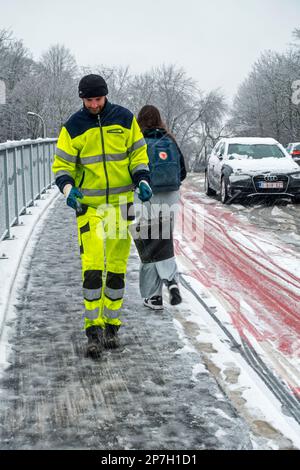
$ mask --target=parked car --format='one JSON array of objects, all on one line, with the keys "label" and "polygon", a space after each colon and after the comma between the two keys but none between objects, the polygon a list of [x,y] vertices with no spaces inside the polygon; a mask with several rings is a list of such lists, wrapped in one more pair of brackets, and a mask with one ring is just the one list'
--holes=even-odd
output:
[{"label": "parked car", "polygon": [[295,162],[300,166],[300,142],[296,142],[292,143],[289,143],[286,149],[288,153],[292,156]]},{"label": "parked car", "polygon": [[207,195],[219,194],[222,203],[229,203],[239,197],[245,197],[249,198],[269,196],[285,197],[289,196],[295,202],[300,200],[300,169],[281,144],[271,138],[223,138],[216,144],[209,157],[205,172],[205,191]]}]

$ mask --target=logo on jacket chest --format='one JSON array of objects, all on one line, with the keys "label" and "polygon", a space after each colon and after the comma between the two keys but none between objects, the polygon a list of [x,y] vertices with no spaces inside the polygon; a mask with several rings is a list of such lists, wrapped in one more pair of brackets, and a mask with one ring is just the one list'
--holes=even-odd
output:
[{"label": "logo on jacket chest", "polygon": [[122,134],[125,132],[122,129],[118,128],[112,128],[114,129],[109,129],[108,128],[107,133],[114,134]]}]

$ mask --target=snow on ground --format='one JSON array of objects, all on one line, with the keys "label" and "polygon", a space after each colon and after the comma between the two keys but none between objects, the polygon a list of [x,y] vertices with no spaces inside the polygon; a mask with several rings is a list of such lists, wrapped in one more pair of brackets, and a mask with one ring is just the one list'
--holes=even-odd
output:
[{"label": "snow on ground", "polygon": [[291,273],[300,278],[300,254],[283,246],[275,242],[274,237],[267,237],[265,234],[263,239],[253,234],[250,234],[245,231],[241,233],[235,230],[231,230],[227,232],[231,238],[235,240],[239,243],[239,247],[249,251],[258,256],[260,255],[268,255],[272,261],[272,265],[266,258],[262,258],[266,266],[278,265],[285,271]]},{"label": "snow on ground", "polygon": [[12,240],[7,239],[0,242],[0,331],[0,367],[6,364],[6,350],[5,352],[6,343],[3,336],[5,334],[3,330],[7,311],[10,301],[12,301],[11,295],[17,273],[21,263],[23,254],[28,244],[32,243],[31,237],[36,225],[42,217],[47,211],[47,209],[59,193],[58,188],[54,187],[42,194],[41,199],[36,200],[33,206],[27,209],[27,214],[20,216],[20,225],[11,228]]},{"label": "snow on ground", "polygon": [[125,300],[122,310],[123,325],[120,331],[120,348],[112,351],[105,350],[100,360],[95,361],[85,357],[86,338],[82,326],[81,272],[74,212],[65,207],[65,202],[62,197],[51,206],[42,228],[38,227],[33,236],[37,242],[31,255],[26,250],[20,271],[21,278],[26,267],[27,272],[22,289],[16,288],[12,295],[6,329],[10,328],[9,340],[12,346],[9,357],[10,366],[6,369],[0,381],[0,449],[162,449],[252,449],[248,424],[237,413],[208,370],[204,367],[201,355],[182,330],[179,335],[173,323],[174,309],[167,302],[163,312],[153,311],[144,306],[138,293],[139,261],[136,250],[132,250],[129,260]]},{"label": "snow on ground", "polygon": [[[184,348],[178,350],[178,355],[192,354],[194,350],[201,352],[205,365],[211,374],[215,376],[221,388],[230,399],[237,410],[251,425],[253,432],[252,442],[254,447],[271,449],[300,447],[300,427],[294,420],[283,414],[280,404],[274,396],[236,350],[232,350],[227,337],[204,308],[187,289],[182,288],[184,299],[183,305],[177,308],[173,321],[179,337],[184,342]],[[31,214],[21,216],[22,225],[11,229],[14,240],[5,240],[0,243],[0,255],[5,254],[5,258],[0,260],[0,326],[1,330],[0,355],[0,369],[7,366],[7,351],[6,332],[3,327],[9,302],[13,304],[17,286],[13,286],[15,278],[19,268],[25,248],[33,249],[36,238],[36,234],[31,238],[34,228],[39,221],[43,222],[47,209],[59,194],[57,189],[50,189],[30,210]],[[238,333],[232,326],[230,316],[213,292],[207,290],[198,280],[191,278],[188,274],[192,266],[192,261],[178,259],[181,272],[187,281],[229,330],[236,342],[240,341]],[[244,243],[245,249],[255,249],[259,246],[263,250],[267,249],[264,240],[258,241],[254,245],[238,234],[234,234],[240,242]],[[196,381],[199,374],[203,373],[205,369],[204,365],[200,363],[193,367],[192,374],[192,381]],[[288,266],[291,270],[299,275],[299,265],[290,257]],[[276,252],[276,248],[268,243],[269,248]],[[277,256],[280,263],[280,252]]]},{"label": "snow on ground", "polygon": [[[231,348],[227,337],[208,313],[188,290],[184,289],[183,294],[184,300],[183,304],[185,310],[179,309],[174,323],[177,326],[183,322],[189,332],[193,330],[195,341],[203,355],[205,364],[215,376],[221,387],[230,398],[240,414],[249,422],[256,435],[253,441],[254,448],[267,448],[271,449],[288,448],[292,443],[296,448],[300,448],[300,427],[295,420],[283,414],[280,403],[241,356],[238,351]],[[189,276],[183,259],[178,259],[180,270],[194,290],[214,312],[217,317],[227,328],[238,343],[240,343],[237,332],[230,322],[228,314],[224,308],[199,281]],[[262,436],[268,441],[263,444],[260,440]],[[182,325],[180,329],[182,335]]]},{"label": "snow on ground", "polygon": [[[287,246],[286,239],[299,241],[299,206],[279,202],[274,207],[267,204],[255,205],[237,205],[225,206],[213,198],[207,198],[203,192],[203,174],[192,177],[193,185],[199,189],[192,200],[198,199],[201,206],[214,206],[221,218],[220,208],[224,213],[224,221],[231,221],[225,226],[227,236],[238,245],[240,251],[251,258],[260,260],[263,267],[277,275],[279,284],[289,289],[299,296],[299,287],[296,280],[300,278],[300,254],[297,243],[290,243],[292,247]],[[254,423],[259,422],[263,432],[272,434],[276,428],[285,436],[290,436],[295,446],[299,447],[300,426],[295,421],[284,414],[281,405],[250,367],[245,363],[240,367],[239,361],[246,362],[240,355],[235,363],[236,353],[232,353],[228,344],[224,351],[213,342],[222,331],[211,318],[211,340],[205,340],[205,333],[209,324],[209,314],[204,310],[191,293],[185,291],[186,296],[192,296],[188,307],[197,312],[199,324],[203,314],[205,319],[199,330],[197,341],[202,346],[206,360],[216,376],[238,407],[240,412]],[[267,338],[259,342],[247,331],[247,338],[254,349],[271,370],[276,370],[281,378],[294,387],[295,391],[299,390],[299,344],[295,343],[294,348],[289,357],[276,350]],[[206,289],[200,282],[188,275],[193,269],[192,261],[197,266],[198,261],[193,253],[188,261],[182,257],[177,258],[185,275],[183,277],[192,285],[194,289],[230,333],[235,341],[240,342],[239,335],[233,323],[229,305],[224,298],[219,296],[217,290],[211,287]],[[263,325],[262,318],[258,319],[256,311],[241,297],[239,302],[240,310],[249,321],[260,330]],[[233,366],[233,375],[238,377],[236,382],[243,392],[237,394],[235,389],[233,396],[228,386],[227,366],[230,362]],[[242,226],[233,223],[234,217],[246,223]],[[269,407],[265,403],[265,397],[271,397]],[[228,343],[228,339],[224,338],[220,343]],[[249,382],[248,374],[252,377],[253,383]],[[211,217],[208,210],[204,217]],[[264,229],[258,231],[255,225]],[[227,293],[231,296],[229,284]],[[232,379],[229,373],[229,384]],[[197,322],[197,316],[192,320]],[[261,423],[268,423],[267,427]],[[293,275],[296,279],[293,284]],[[189,252],[193,251],[189,246]],[[274,446],[276,439],[272,441]],[[273,429],[271,433],[269,426]],[[214,223],[213,218],[210,223]]]},{"label": "snow on ground", "polygon": [[274,244],[275,239],[283,241],[286,244],[292,245],[292,251],[299,250],[300,244],[300,206],[297,204],[292,204],[289,199],[279,199],[271,205],[265,200],[263,203],[258,201],[249,201],[249,203],[242,204],[238,202],[225,206],[214,197],[206,197],[204,191],[204,174],[193,174],[189,176],[191,182],[199,191],[198,195],[202,198],[205,197],[205,205],[209,205],[219,207],[232,212],[239,220],[253,224],[258,226],[264,230],[264,236],[268,237],[271,231]]}]

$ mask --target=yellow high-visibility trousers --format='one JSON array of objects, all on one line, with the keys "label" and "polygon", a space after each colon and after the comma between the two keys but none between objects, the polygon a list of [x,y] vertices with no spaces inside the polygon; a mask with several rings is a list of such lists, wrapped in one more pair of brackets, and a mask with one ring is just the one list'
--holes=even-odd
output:
[{"label": "yellow high-visibility trousers", "polygon": [[78,238],[82,263],[82,270],[83,292],[85,310],[84,319],[84,325],[85,329],[93,325],[97,325],[105,329],[105,324],[121,325],[120,310],[123,300],[125,285],[125,276],[130,249],[131,239],[128,228],[133,216],[128,215],[129,204],[117,206],[104,205],[97,208],[89,207],[84,207],[85,213],[77,217],[78,233]]}]

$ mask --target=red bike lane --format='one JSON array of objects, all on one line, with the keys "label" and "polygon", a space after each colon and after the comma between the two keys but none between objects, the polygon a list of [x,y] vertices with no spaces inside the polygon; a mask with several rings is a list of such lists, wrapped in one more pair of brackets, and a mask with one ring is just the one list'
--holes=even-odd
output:
[{"label": "red bike lane", "polygon": [[[219,207],[206,198],[183,189],[182,194],[181,218],[183,233],[180,239],[175,240],[175,247],[176,253],[193,262],[193,268],[190,274],[208,289],[218,293],[218,297],[224,300],[229,309],[232,324],[242,338],[249,341],[252,335],[258,342],[268,341],[274,351],[278,351],[289,359],[294,359],[300,356],[300,279],[287,267],[279,266],[272,257],[272,245],[269,250],[264,250],[256,240],[265,236],[257,227],[243,222],[230,211],[228,207]],[[291,254],[290,248],[282,246],[282,257],[287,252]],[[240,236],[249,241],[249,243],[239,243]],[[200,222],[195,222],[196,215],[201,213]],[[299,389],[294,383],[293,389]]]}]

